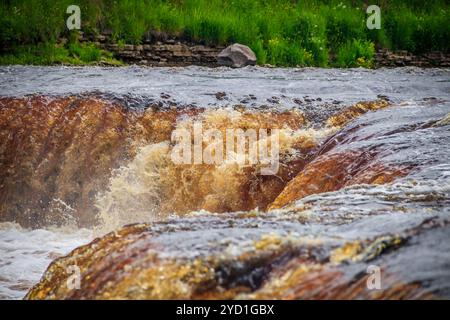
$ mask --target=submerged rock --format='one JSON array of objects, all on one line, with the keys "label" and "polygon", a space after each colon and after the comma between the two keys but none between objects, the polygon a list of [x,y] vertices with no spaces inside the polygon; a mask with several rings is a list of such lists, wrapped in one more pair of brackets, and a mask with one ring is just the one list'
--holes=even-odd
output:
[{"label": "submerged rock", "polygon": [[[348,186],[360,184],[384,184],[392,182],[407,175],[421,166],[430,165],[435,161],[435,155],[428,153],[427,135],[434,134],[443,143],[448,139],[445,130],[434,129],[435,119],[427,119],[431,115],[424,115],[412,120],[407,113],[409,108],[399,109],[381,111],[360,117],[329,138],[321,146],[319,150],[312,159],[286,187],[268,208],[278,209],[309,195],[335,191]],[[326,121],[328,125],[345,125],[358,116],[367,112],[386,108],[387,103],[382,101],[378,104],[357,104],[331,117]],[[423,112],[432,112],[429,109]]]},{"label": "submerged rock", "polygon": [[249,65],[256,65],[256,56],[252,50],[247,46],[240,44],[236,43],[229,46],[219,53],[217,60],[220,65],[227,66],[235,68],[240,68]]},{"label": "submerged rock", "polygon": [[[364,231],[372,236],[360,239],[357,235],[343,237],[341,232],[347,227],[357,227],[357,223],[346,223],[344,227],[327,229],[320,223],[303,224],[294,219],[280,220],[275,215],[242,213],[218,216],[202,215],[169,220],[163,223],[132,225],[116,231],[75,250],[66,257],[55,260],[49,267],[42,279],[27,295],[27,299],[245,299],[347,299],[351,298],[392,299],[444,297],[449,295],[448,271],[445,266],[450,260],[449,255],[437,255],[448,249],[449,220],[438,218],[414,218],[406,225],[403,220],[391,219],[397,214],[381,215],[380,219],[390,219],[390,227],[384,231],[377,231],[376,226],[366,226]],[[382,273],[382,290],[372,290],[366,285],[370,275],[367,270],[369,265],[378,265]],[[80,289],[71,286],[73,265],[80,269]],[[410,262],[424,252],[433,257],[429,260]],[[427,270],[428,275],[421,274],[421,270]]]}]

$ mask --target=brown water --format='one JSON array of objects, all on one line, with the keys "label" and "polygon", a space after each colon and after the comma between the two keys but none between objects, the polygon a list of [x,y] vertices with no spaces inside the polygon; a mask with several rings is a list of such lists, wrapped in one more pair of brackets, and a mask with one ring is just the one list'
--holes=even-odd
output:
[{"label": "brown water", "polygon": [[[60,267],[50,267],[48,277],[29,297],[116,298],[196,298],[200,297],[245,298],[421,298],[450,296],[449,211],[450,197],[449,70],[408,68],[390,70],[280,69],[249,68],[238,70],[197,68],[162,69],[126,68],[61,68],[9,67],[1,69],[0,100],[0,220],[5,222],[0,231],[0,295],[4,298],[18,298],[29,288],[52,258],[98,235],[133,222],[150,223],[132,227],[106,237],[101,243],[73,253],[62,265],[77,261],[83,272],[82,290],[68,292],[62,282],[67,276]],[[260,176],[254,166],[175,165],[170,160],[170,136],[173,129],[190,127],[193,121],[201,121],[207,128],[261,128],[280,129],[280,172],[275,176]],[[385,290],[372,292],[365,287],[366,268],[372,264],[382,267]],[[41,236],[44,243],[41,251],[28,248]],[[44,241],[52,235],[60,241]],[[168,279],[165,283],[158,280],[162,275]]]}]

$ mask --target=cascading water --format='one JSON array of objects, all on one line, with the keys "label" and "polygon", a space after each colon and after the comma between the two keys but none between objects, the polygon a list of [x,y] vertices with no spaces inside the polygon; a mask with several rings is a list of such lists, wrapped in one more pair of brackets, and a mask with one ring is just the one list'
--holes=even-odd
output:
[{"label": "cascading water", "polygon": [[[448,70],[406,68],[393,70],[269,69],[254,67],[237,70],[192,67],[175,69],[113,68],[7,67],[0,69],[0,222],[0,298],[20,298],[36,282],[50,261],[97,236],[114,231],[92,244],[78,249],[49,267],[45,278],[28,293],[27,298],[413,298],[450,297],[449,213],[450,203],[450,121],[450,74]],[[275,176],[260,176],[253,165],[242,168],[235,165],[175,165],[170,158],[172,132],[178,128],[189,129],[196,120],[206,128],[280,129],[280,170]],[[385,275],[383,291],[365,291],[366,268],[371,265],[379,266]],[[66,267],[74,263],[82,269],[82,290],[69,290],[65,285]],[[33,243],[51,239],[36,249]],[[120,229],[124,224],[144,223]]]}]

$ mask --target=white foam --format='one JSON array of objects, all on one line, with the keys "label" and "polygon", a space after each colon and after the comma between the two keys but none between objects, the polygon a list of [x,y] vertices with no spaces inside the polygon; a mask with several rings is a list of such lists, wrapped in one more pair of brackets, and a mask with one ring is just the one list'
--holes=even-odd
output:
[{"label": "white foam", "polygon": [[31,230],[22,228],[16,224],[12,223],[0,223],[0,299],[21,299],[32,286],[37,283],[50,263],[57,257],[68,254],[70,251],[79,246],[88,243],[92,238],[92,231],[87,229],[56,228],[50,229],[39,229]]}]

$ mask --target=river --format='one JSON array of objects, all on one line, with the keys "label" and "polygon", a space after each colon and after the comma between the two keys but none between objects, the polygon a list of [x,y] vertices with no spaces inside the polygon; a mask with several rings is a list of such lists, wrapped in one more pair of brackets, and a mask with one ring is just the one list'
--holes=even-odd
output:
[{"label": "river", "polygon": [[[0,142],[1,194],[0,229],[0,299],[20,299],[38,282],[51,261],[105,233],[129,223],[151,222],[148,232],[152,245],[165,247],[158,252],[160,259],[195,259],[227,254],[227,258],[218,263],[221,269],[250,248],[249,244],[271,236],[284,252],[297,257],[306,243],[315,243],[316,252],[304,255],[318,265],[336,264],[353,257],[344,249],[360,241],[355,252],[355,264],[344,265],[340,271],[352,280],[375,259],[394,280],[404,285],[405,296],[389,295],[402,298],[433,296],[450,298],[450,166],[450,70],[409,68],[367,70],[363,69],[273,68],[248,67],[241,69],[190,67],[185,68],[97,67],[40,67],[10,66],[0,68]],[[191,168],[185,193],[177,193],[186,174],[167,164],[165,157],[171,130],[189,118],[200,117],[212,127],[234,122],[236,105],[242,114],[249,110],[257,115],[245,119],[245,126],[271,121],[288,130],[282,151],[290,157],[281,161],[286,169],[279,178],[252,180],[254,175],[208,168],[200,173]],[[271,264],[272,275],[244,274],[219,276],[229,289],[238,283],[251,289],[240,293],[240,298],[268,298],[275,292],[282,298],[299,295],[283,295],[281,289],[274,289],[273,278],[283,274],[272,263],[261,257],[263,265]],[[339,115],[357,102],[381,101],[382,108],[367,109],[341,124]],[[371,248],[381,241],[388,250]],[[88,292],[86,297],[99,297]],[[411,289],[418,284],[421,290]]]}]

